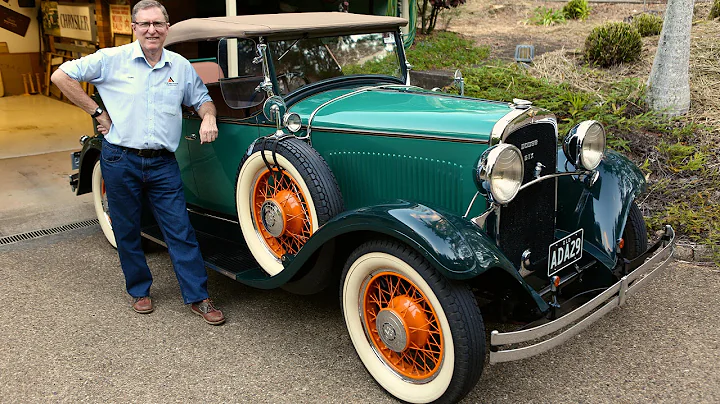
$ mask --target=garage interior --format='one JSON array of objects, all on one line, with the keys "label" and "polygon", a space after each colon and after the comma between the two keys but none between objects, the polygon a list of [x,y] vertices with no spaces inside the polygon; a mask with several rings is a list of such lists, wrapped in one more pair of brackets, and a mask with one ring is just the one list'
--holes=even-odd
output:
[{"label": "garage interior", "polygon": [[[70,155],[81,148],[77,140],[84,135],[92,135],[92,120],[87,114],[67,101],[49,79],[51,73],[63,62],[92,53],[98,49],[128,43],[133,40],[130,24],[130,9],[139,0],[74,0],[52,1],[30,0],[1,0],[0,5],[0,169],[6,174],[0,177],[0,237],[83,221],[95,217],[91,195],[75,196],[68,184],[68,175],[72,173]],[[233,3],[229,0],[168,0],[162,2],[167,8],[171,23],[195,17],[224,16],[228,13],[249,14],[307,11],[334,11],[345,5],[351,12],[385,14],[388,1],[296,0],[273,1],[255,0],[238,0]],[[82,30],[70,34],[60,25],[79,24],[75,18],[69,21],[62,13],[82,15],[87,24],[71,27]],[[85,90],[91,95],[95,89],[86,85]]]}]

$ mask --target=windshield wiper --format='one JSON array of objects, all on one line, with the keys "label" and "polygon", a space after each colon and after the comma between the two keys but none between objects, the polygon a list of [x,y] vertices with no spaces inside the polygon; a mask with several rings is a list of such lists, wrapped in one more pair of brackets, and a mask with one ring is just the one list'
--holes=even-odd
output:
[{"label": "windshield wiper", "polygon": [[283,53],[282,55],[278,57],[278,60],[280,60],[303,38],[299,38],[293,42]]}]

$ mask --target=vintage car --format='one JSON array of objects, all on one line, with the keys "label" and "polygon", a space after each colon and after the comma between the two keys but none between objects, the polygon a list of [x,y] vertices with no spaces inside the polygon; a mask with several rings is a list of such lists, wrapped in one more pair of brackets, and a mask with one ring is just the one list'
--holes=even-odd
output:
[{"label": "vintage car", "polygon": [[[348,332],[361,361],[375,380],[392,395],[405,402],[456,402],[473,389],[483,370],[488,350],[490,363],[527,358],[558,345],[624,301],[671,259],[675,238],[670,225],[659,231],[657,241],[649,248],[644,219],[635,201],[646,185],[641,171],[624,156],[606,149],[605,129],[598,121],[581,122],[559,141],[556,116],[525,101],[493,102],[411,86],[400,28],[407,23],[401,18],[338,13],[299,13],[189,19],[171,26],[166,46],[190,59],[217,106],[219,135],[215,142],[201,145],[198,136],[200,120],[193,109],[184,109],[182,140],[176,154],[183,178],[188,208],[208,267],[257,289],[283,288],[296,294],[338,293]],[[79,172],[70,177],[78,195],[92,192],[101,228],[110,243],[115,243],[99,165],[101,135],[82,139],[83,149],[74,155]],[[162,233],[148,214],[142,236],[162,244]],[[483,318],[503,327],[486,335]]]}]

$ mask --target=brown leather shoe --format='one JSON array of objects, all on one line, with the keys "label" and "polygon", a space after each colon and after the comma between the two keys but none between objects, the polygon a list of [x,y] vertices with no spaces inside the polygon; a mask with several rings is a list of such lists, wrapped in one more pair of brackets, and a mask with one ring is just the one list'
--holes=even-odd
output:
[{"label": "brown leather shoe", "polygon": [[225,318],[222,312],[216,308],[215,308],[211,299],[205,299],[205,300],[191,304],[191,310],[195,313],[203,317],[203,318],[208,324],[215,325],[219,325],[225,323]]},{"label": "brown leather shoe", "polygon": [[132,306],[134,310],[138,313],[142,314],[146,314],[150,313],[154,310],[150,296],[144,296],[146,297],[135,298]]}]

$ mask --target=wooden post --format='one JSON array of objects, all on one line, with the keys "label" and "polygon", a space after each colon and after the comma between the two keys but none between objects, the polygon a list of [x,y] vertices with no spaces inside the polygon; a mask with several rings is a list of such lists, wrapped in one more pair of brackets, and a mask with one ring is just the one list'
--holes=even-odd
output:
[{"label": "wooden post", "polygon": [[25,73],[21,74],[23,79],[24,88],[25,92],[24,95],[30,95],[28,87],[27,78]]},{"label": "wooden post", "polygon": [[37,93],[42,93],[42,89],[40,77],[40,73],[35,73],[36,82],[37,86]]}]

